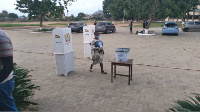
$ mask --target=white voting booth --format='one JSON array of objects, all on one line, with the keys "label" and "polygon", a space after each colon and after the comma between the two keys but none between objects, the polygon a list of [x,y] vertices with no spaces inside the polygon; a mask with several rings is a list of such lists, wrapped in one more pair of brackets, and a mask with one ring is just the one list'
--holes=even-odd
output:
[{"label": "white voting booth", "polygon": [[84,26],[83,29],[83,34],[84,48],[84,58],[90,57],[89,58],[91,59],[92,58],[91,53],[91,47],[90,43],[94,37],[95,27],[95,25],[91,25],[87,26]]},{"label": "white voting booth", "polygon": [[54,50],[56,65],[56,71],[57,75],[62,75],[63,73],[66,77],[67,76],[68,72],[73,71],[74,71],[74,53],[72,47],[72,39],[71,28],[63,28],[59,29],[55,29],[52,31],[52,35],[54,44]]}]

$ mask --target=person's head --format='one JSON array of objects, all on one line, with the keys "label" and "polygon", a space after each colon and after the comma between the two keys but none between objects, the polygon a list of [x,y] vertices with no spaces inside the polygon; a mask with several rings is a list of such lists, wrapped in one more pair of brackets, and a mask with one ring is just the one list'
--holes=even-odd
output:
[{"label": "person's head", "polygon": [[99,39],[99,33],[98,32],[94,32],[95,38],[98,39]]}]

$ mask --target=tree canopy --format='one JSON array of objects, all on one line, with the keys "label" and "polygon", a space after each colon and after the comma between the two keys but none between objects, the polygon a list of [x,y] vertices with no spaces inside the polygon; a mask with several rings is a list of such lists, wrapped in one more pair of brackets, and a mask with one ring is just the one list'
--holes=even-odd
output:
[{"label": "tree canopy", "polygon": [[109,18],[111,18],[111,15],[108,8],[109,5],[114,3],[114,1],[112,0],[104,0],[103,3],[103,9],[104,17]]},{"label": "tree canopy", "polygon": [[67,5],[68,6],[73,2],[75,2],[75,0],[17,0],[16,9],[23,13],[28,13],[29,20],[30,19],[39,19],[40,21],[40,27],[42,27],[42,23],[45,17],[49,18],[52,17],[57,18],[61,18],[64,13],[64,9],[67,9]]},{"label": "tree canopy", "polygon": [[77,18],[81,20],[82,19],[86,16],[84,13],[80,12],[80,14],[79,12]]},{"label": "tree canopy", "polygon": [[8,16],[10,18],[18,18],[18,15],[14,13],[9,13]]},{"label": "tree canopy", "polygon": [[[159,18],[163,18],[163,19],[167,17],[180,18],[184,18],[186,17],[186,13],[189,13],[189,11],[193,10],[197,7],[196,6],[200,4],[200,0],[104,0],[104,4],[105,8],[103,8],[104,15],[107,14],[108,11],[114,20],[118,20],[122,19],[125,14],[125,16],[126,19],[138,19],[142,20],[145,19],[150,21],[150,23],[151,23],[153,19]],[[149,25],[151,24],[148,24],[147,28],[149,28]]]}]

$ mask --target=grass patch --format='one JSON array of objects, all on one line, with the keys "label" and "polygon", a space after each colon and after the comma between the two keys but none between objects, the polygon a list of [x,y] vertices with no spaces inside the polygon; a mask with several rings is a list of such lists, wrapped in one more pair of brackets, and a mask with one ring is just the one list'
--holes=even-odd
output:
[{"label": "grass patch", "polygon": [[33,31],[35,32],[44,32],[51,31],[55,28],[46,28],[39,30],[41,29],[38,30]]},{"label": "grass patch", "polygon": [[64,25],[68,26],[68,23],[54,23],[50,24],[47,25]]},{"label": "grass patch", "polygon": [[[160,22],[162,23],[151,23],[150,29],[151,28],[162,28],[161,24],[162,25],[164,25],[165,22]],[[141,25],[136,25],[132,27],[136,28],[143,28],[143,23],[139,24]],[[180,29],[182,27],[181,23],[178,22],[177,25],[178,23]],[[128,26],[120,26],[123,27],[130,27]],[[133,22],[133,24],[134,24],[134,23]]]},{"label": "grass patch", "polygon": [[41,26],[38,24],[0,24],[0,27],[18,27],[31,26]]}]

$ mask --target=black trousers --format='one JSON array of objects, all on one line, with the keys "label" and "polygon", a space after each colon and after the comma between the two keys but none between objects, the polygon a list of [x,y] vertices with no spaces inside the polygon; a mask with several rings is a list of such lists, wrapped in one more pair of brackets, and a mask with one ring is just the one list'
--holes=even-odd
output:
[{"label": "black trousers", "polygon": [[4,68],[0,70],[0,83],[4,81],[9,75],[12,71],[13,69],[13,56],[8,56],[10,57],[0,57],[0,61],[2,62],[3,67]]}]

